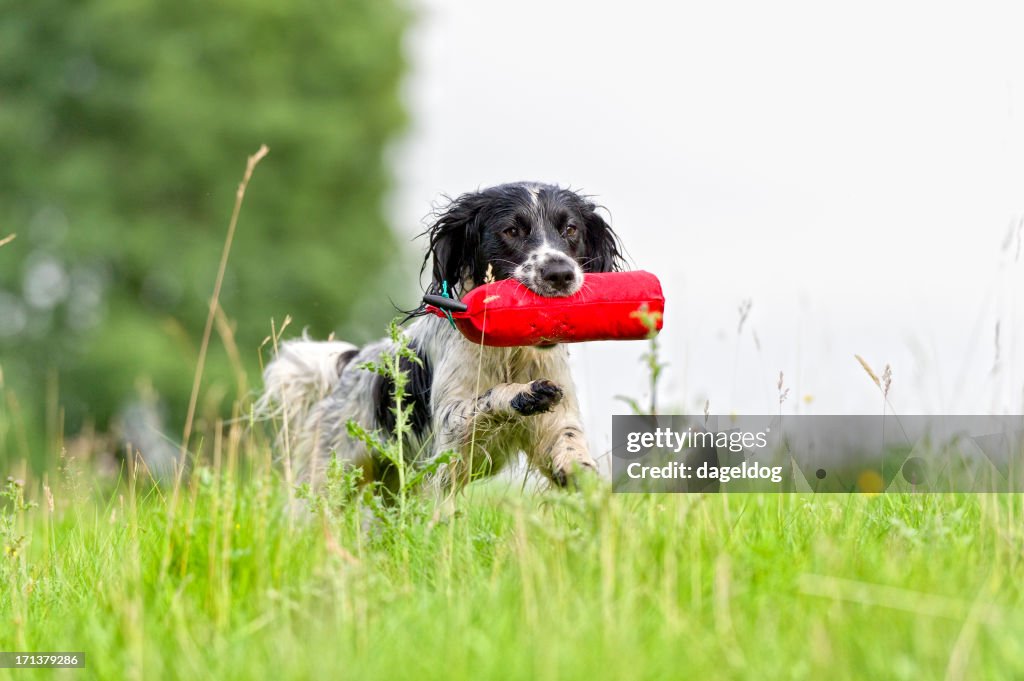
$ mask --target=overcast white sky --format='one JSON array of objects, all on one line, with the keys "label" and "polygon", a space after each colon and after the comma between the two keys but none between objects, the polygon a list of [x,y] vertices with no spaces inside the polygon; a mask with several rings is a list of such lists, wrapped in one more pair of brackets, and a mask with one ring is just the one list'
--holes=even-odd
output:
[{"label": "overcast white sky", "polygon": [[[419,17],[408,46],[413,70],[406,90],[415,125],[397,157],[400,186],[394,205],[395,220],[412,234],[437,196],[524,178],[583,188],[607,206],[636,266],[661,276],[668,303],[662,342],[669,367],[660,401],[698,412],[709,398],[713,413],[774,413],[778,408],[776,383],[780,369],[791,392],[783,410],[816,413],[879,413],[882,399],[852,356],[861,353],[879,373],[890,362],[894,373],[892,401],[900,413],[1023,413],[1024,403],[1024,253],[1017,257],[1020,233],[1001,251],[1013,224],[1024,216],[1024,2],[921,3],[721,2],[716,3],[420,0]],[[577,379],[595,446],[607,445],[611,414],[624,411],[614,394],[644,395],[640,342],[575,345]],[[751,299],[751,315],[738,338],[738,305]],[[995,372],[997,321],[1000,360]]]}]

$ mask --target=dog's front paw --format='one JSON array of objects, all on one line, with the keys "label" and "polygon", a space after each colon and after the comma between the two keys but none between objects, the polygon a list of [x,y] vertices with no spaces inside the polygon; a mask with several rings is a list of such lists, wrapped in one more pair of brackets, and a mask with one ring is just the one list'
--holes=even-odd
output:
[{"label": "dog's front paw", "polygon": [[596,463],[587,456],[582,459],[565,458],[555,462],[549,476],[551,480],[556,486],[564,488],[571,487],[576,487],[583,476],[594,476],[598,475]]},{"label": "dog's front paw", "polygon": [[527,388],[515,396],[511,401],[512,408],[521,415],[528,416],[549,411],[560,402],[563,396],[563,392],[561,388],[551,381],[544,379],[532,381]]}]

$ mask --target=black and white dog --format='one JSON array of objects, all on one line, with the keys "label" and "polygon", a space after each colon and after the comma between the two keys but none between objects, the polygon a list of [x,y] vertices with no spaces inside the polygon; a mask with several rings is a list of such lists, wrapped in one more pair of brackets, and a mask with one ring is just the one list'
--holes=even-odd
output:
[{"label": "black and white dog", "polygon": [[[410,466],[423,466],[442,453],[453,451],[456,456],[438,469],[434,482],[447,489],[496,472],[524,452],[530,464],[558,486],[565,486],[578,471],[595,468],[582,427],[565,346],[496,348],[477,345],[465,339],[445,319],[421,313],[404,331],[422,363],[408,362],[407,400],[412,400],[411,433],[404,446]],[[582,288],[584,273],[616,271],[623,265],[618,239],[590,199],[558,186],[515,182],[465,194],[451,201],[424,235],[430,239],[423,267],[431,269],[430,291],[439,294],[445,281],[456,297],[488,280],[514,278],[542,296],[569,296]],[[360,348],[340,341],[317,342],[304,338],[284,342],[264,373],[265,388],[258,409],[281,419],[279,443],[294,463],[297,481],[319,482],[332,455],[363,469],[363,480],[377,480],[394,489],[394,472],[348,432],[347,421],[354,420],[367,430],[389,434],[395,428],[391,380],[359,367],[393,349],[390,338]]]}]

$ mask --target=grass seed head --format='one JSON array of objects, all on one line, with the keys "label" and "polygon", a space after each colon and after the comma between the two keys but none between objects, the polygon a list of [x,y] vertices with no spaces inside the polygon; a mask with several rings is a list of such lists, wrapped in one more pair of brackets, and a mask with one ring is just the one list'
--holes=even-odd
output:
[{"label": "grass seed head", "polygon": [[881,383],[878,377],[869,365],[864,358],[857,354],[854,355],[854,356],[871,379],[877,387],[881,388]]}]

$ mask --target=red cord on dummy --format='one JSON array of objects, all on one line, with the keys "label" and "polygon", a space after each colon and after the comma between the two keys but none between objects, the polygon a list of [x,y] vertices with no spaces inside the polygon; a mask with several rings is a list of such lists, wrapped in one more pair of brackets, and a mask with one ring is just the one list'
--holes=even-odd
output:
[{"label": "red cord on dummy", "polygon": [[426,310],[440,316],[446,316],[447,310],[459,331],[472,342],[498,347],[547,345],[598,340],[639,340],[648,338],[663,327],[664,297],[657,276],[643,271],[615,273],[586,274],[580,291],[569,297],[542,297],[514,280],[503,280],[474,288],[459,301],[431,295],[425,296]]}]

